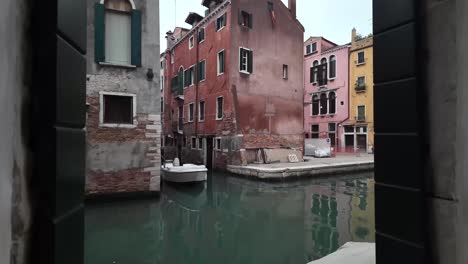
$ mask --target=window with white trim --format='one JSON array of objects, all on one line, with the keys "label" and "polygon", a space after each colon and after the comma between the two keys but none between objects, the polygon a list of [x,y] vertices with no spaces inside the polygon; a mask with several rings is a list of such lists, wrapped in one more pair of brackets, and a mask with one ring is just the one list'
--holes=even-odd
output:
[{"label": "window with white trim", "polygon": [[203,149],[203,138],[199,137],[201,138],[198,138],[198,149]]},{"label": "window with white trim", "polygon": [[205,119],[205,101],[200,101],[199,104],[199,121],[204,121]]},{"label": "window with white trim", "polygon": [[128,125],[134,125],[134,118],[136,115],[136,96],[133,94],[128,94],[107,92],[105,93],[100,93],[100,122],[103,124],[110,124],[117,125],[121,124]]},{"label": "window with white trim", "polygon": [[216,120],[222,120],[223,118],[224,105],[224,101],[223,97],[218,97],[216,103]]},{"label": "window with white trim", "polygon": [[221,151],[221,138],[215,138],[215,149],[219,151],[220,149]]},{"label": "window with white trim", "polygon": [[200,43],[204,41],[205,39],[205,28],[200,28],[198,32],[198,43]]},{"label": "window with white trim", "polygon": [[216,23],[216,31],[219,31],[226,26],[226,21],[227,15],[226,13],[222,15],[223,16],[218,17],[215,23]]},{"label": "window with white trim", "polygon": [[189,113],[188,122],[193,122],[194,116],[194,103],[190,103],[189,106]]},{"label": "window with white trim", "polygon": [[197,149],[197,139],[196,137],[192,137],[191,140],[191,148],[193,149]]},{"label": "window with white trim", "polygon": [[314,124],[312,125],[311,126],[311,138],[319,138],[319,134],[320,134],[319,130],[319,126],[318,124]]},{"label": "window with white trim", "polygon": [[206,78],[206,60],[204,60],[198,63],[198,81],[204,81]]},{"label": "window with white trim", "polygon": [[358,52],[357,56],[358,56],[357,60],[357,64],[364,64],[365,62],[365,52],[363,51],[359,51],[361,52]]},{"label": "window with white trim", "polygon": [[191,36],[189,39],[189,49],[192,49],[194,46],[194,36]]},{"label": "window with white trim", "polygon": [[217,58],[217,74],[220,75],[224,73],[225,71],[225,51],[223,50],[219,52]]},{"label": "window with white trim", "polygon": [[249,49],[243,48],[241,47],[239,51],[239,71],[243,73],[251,74],[253,71],[253,52]]},{"label": "window with white trim", "polygon": [[309,54],[311,54],[317,51],[317,43],[315,42],[312,43],[306,46],[306,52],[307,56]]}]

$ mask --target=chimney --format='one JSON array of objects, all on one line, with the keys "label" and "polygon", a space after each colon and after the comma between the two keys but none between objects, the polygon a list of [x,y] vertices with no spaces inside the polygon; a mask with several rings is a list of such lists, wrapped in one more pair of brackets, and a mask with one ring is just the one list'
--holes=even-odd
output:
[{"label": "chimney", "polygon": [[175,40],[173,36],[173,32],[172,31],[168,31],[167,33],[166,31],[167,48],[169,49],[172,48],[173,44],[174,46]]},{"label": "chimney", "polygon": [[355,28],[353,28],[352,31],[352,41],[350,42],[355,42],[356,40],[357,32]]},{"label": "chimney", "polygon": [[291,14],[293,18],[296,18],[296,0],[289,0],[288,4],[288,8],[290,9]]}]

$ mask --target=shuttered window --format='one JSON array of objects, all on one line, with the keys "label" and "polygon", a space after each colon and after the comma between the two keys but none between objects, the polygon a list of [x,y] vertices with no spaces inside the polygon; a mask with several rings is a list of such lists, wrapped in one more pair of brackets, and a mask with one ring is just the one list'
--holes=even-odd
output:
[{"label": "shuttered window", "polygon": [[252,28],[252,21],[253,19],[252,14],[249,13],[245,11],[240,10],[239,13],[239,24],[244,27],[248,28]]},{"label": "shuttered window", "polygon": [[193,122],[194,116],[194,103],[190,103],[189,106],[189,115],[188,122]]},{"label": "shuttered window", "polygon": [[225,70],[225,52],[224,50],[218,53],[217,64],[217,71],[218,75],[223,74]]},{"label": "shuttered window", "polygon": [[95,63],[106,63],[128,65],[141,66],[141,11],[137,10],[130,10],[123,12],[117,9],[113,9],[111,4],[107,9],[103,4],[95,3],[95,15],[94,19],[95,29]]},{"label": "shuttered window", "polygon": [[240,48],[239,57],[239,71],[245,73],[249,73],[250,75],[253,71],[253,53],[251,50],[244,48]]},{"label": "shuttered window", "polygon": [[204,121],[205,119],[205,103],[204,101],[200,101],[199,104],[199,121]]},{"label": "shuttered window", "polygon": [[216,23],[216,31],[218,31],[225,27],[226,25],[226,20],[227,16],[226,13],[224,14],[218,18],[217,19],[215,23]]},{"label": "shuttered window", "polygon": [[204,60],[198,63],[198,80],[200,81],[204,81],[206,78],[206,61]]},{"label": "shuttered window", "polygon": [[198,34],[198,43],[203,42],[205,39],[205,28],[200,28]]}]

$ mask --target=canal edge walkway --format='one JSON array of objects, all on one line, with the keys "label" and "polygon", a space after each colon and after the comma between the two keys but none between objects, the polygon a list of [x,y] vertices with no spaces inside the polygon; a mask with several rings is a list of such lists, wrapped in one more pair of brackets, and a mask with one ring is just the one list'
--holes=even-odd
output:
[{"label": "canal edge walkway", "polygon": [[232,173],[243,176],[256,178],[260,180],[274,180],[313,177],[332,175],[337,175],[349,173],[353,173],[373,171],[374,167],[374,160],[369,160],[346,161],[339,161],[327,163],[308,162],[298,163],[292,163],[270,164],[251,164],[243,166],[228,165],[227,170]]}]

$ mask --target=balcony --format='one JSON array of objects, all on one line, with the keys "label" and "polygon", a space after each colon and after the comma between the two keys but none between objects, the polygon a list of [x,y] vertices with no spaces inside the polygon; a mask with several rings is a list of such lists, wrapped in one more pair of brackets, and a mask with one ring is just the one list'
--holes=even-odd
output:
[{"label": "balcony", "polygon": [[366,122],[366,116],[364,115],[359,115],[355,117],[357,123],[358,122]]},{"label": "balcony", "polygon": [[355,86],[355,91],[359,93],[367,91],[366,90],[366,84],[364,83],[356,83]]}]

